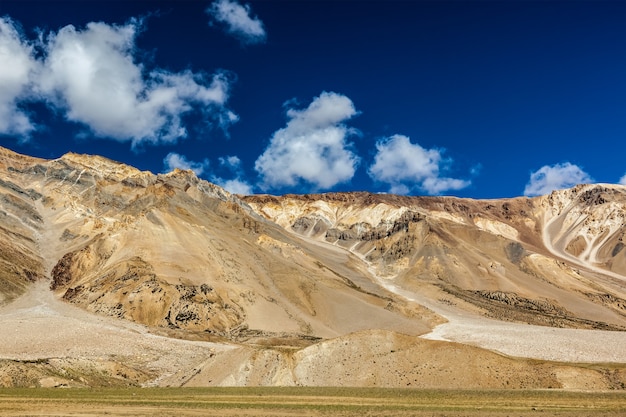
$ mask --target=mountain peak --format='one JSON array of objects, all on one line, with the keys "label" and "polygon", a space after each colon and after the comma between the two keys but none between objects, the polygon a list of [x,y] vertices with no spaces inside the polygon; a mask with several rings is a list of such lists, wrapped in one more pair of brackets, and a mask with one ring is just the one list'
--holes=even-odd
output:
[{"label": "mountain peak", "polygon": [[82,169],[90,170],[95,175],[105,178],[121,181],[127,178],[142,177],[153,175],[150,171],[141,171],[133,167],[101,156],[95,155],[79,154],[71,152],[62,156],[60,160],[68,163]]}]

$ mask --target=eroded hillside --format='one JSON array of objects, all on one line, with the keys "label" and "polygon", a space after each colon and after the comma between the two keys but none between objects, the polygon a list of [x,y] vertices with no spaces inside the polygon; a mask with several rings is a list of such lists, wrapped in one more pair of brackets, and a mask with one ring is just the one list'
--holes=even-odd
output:
[{"label": "eroded hillside", "polygon": [[[21,274],[12,279],[24,288],[26,282],[49,274],[52,289],[64,300],[94,312],[171,330],[192,332],[197,337],[243,340],[267,337],[309,341],[376,326],[398,329],[414,334],[424,333],[438,319],[434,314],[418,306],[411,305],[382,289],[372,286],[363,289],[355,279],[350,254],[328,248],[303,246],[278,226],[260,217],[238,198],[186,171],[177,170],[167,175],[155,175],[101,158],[69,154],[52,161],[29,159],[4,152],[6,182],[2,184],[3,207],[16,225],[8,230],[31,245],[16,241],[17,250],[32,252],[36,264],[29,269],[17,263],[13,266]],[[347,312],[359,313],[367,322],[343,319]],[[20,293],[5,291],[7,298]]]},{"label": "eroded hillside", "polygon": [[257,212],[306,240],[321,242],[341,248],[359,257],[367,266],[373,277],[387,286],[412,291],[468,309],[480,309],[485,315],[501,319],[559,327],[625,329],[626,304],[622,266],[626,260],[626,251],[622,252],[626,206],[626,188],[621,186],[593,185],[555,192],[546,197],[483,201],[445,197],[404,197],[366,193],[271,196],[252,196],[244,198]]}]

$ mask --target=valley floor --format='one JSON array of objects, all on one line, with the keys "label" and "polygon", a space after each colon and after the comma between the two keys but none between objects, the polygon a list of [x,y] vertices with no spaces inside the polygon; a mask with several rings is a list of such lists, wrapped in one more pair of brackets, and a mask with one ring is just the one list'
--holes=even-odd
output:
[{"label": "valley floor", "polygon": [[0,416],[36,415],[41,416],[75,415],[88,416],[104,415],[119,416],[246,416],[394,416],[402,417],[409,416],[447,417],[478,416],[492,417],[537,415],[577,417],[590,416],[619,416],[626,412],[626,393],[573,393],[561,391],[485,391],[325,388],[210,388],[199,389],[184,388],[185,389],[67,390],[24,389],[0,390]]}]

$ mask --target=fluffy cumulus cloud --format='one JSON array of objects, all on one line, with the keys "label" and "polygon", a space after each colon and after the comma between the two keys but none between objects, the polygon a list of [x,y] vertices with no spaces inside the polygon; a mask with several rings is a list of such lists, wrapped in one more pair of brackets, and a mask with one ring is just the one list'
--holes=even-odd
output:
[{"label": "fluffy cumulus cloud", "polygon": [[35,128],[19,105],[27,101],[41,100],[71,121],[84,125],[96,136],[131,142],[134,146],[144,143],[171,143],[188,135],[183,118],[192,113],[203,117],[206,123],[226,128],[237,120],[237,116],[225,107],[229,91],[229,79],[225,73],[210,75],[190,71],[172,72],[157,68],[150,70],[135,59],[140,55],[135,43],[136,37],[142,28],[141,20],[133,20],[124,25],[110,25],[103,23],[90,23],[82,30],[70,25],[39,39],[37,52],[19,33],[9,19],[0,19],[0,124],[0,133],[26,136]]},{"label": "fluffy cumulus cloud", "polygon": [[170,152],[163,160],[164,166],[164,171],[168,172],[172,171],[177,168],[180,169],[193,171],[198,176],[202,175],[209,167],[209,162],[206,158],[203,162],[197,162],[188,160],[185,156],[174,152]]},{"label": "fluffy cumulus cloud", "polygon": [[248,44],[261,43],[265,41],[266,37],[266,33],[262,21],[257,18],[252,16],[249,5],[240,5],[237,1],[227,0],[216,0],[210,7],[205,10],[214,21],[224,25],[226,31],[237,38],[243,43]]},{"label": "fluffy cumulus cloud", "polygon": [[249,195],[253,193],[253,187],[249,183],[244,180],[240,178],[231,179],[227,180],[219,178],[215,183],[231,193],[236,194],[245,195]]},{"label": "fluffy cumulus cloud", "polygon": [[531,196],[543,195],[548,194],[554,190],[559,189],[568,188],[581,183],[591,183],[595,181],[578,166],[567,162],[563,163],[550,166],[548,165],[542,167],[536,171],[531,173],[530,179],[524,190],[524,195]]},{"label": "fluffy cumulus cloud", "polygon": [[273,134],[265,151],[256,161],[255,168],[261,177],[260,187],[264,189],[296,186],[302,182],[307,183],[315,189],[327,189],[351,179],[354,175],[359,159],[351,149],[351,145],[347,139],[354,131],[343,123],[358,114],[351,100],[346,96],[331,92],[323,92],[320,96],[315,98],[306,109],[288,109],[287,114],[289,120],[286,126]]},{"label": "fluffy cumulus cloud", "polygon": [[40,84],[41,90],[55,106],[65,109],[67,119],[86,125],[98,136],[131,141],[135,145],[145,142],[158,143],[173,142],[186,136],[187,132],[182,121],[183,115],[195,109],[223,126],[235,121],[237,117],[225,108],[229,83],[223,73],[212,76],[186,71],[175,73],[157,69],[147,72],[143,66],[135,61],[136,52],[135,39],[141,28],[141,21],[132,21],[126,25],[118,26],[101,23],[89,23],[83,31],[70,25],[49,36]]},{"label": "fluffy cumulus cloud", "polygon": [[619,181],[619,184],[624,185],[626,185],[626,174],[622,176]]},{"label": "fluffy cumulus cloud", "polygon": [[15,135],[25,138],[34,130],[34,126],[26,113],[20,109],[19,102],[24,99],[30,94],[31,86],[38,64],[34,57],[33,47],[23,37],[17,29],[13,21],[7,18],[0,18],[0,134]]},{"label": "fluffy cumulus cloud", "polygon": [[440,194],[446,191],[462,189],[470,185],[470,181],[442,176],[442,171],[448,168],[451,160],[443,158],[442,151],[437,149],[426,149],[417,144],[412,143],[408,137],[401,135],[395,135],[377,142],[374,163],[369,167],[368,172],[371,178],[378,182],[389,184],[389,192],[396,194],[407,194],[416,188],[430,194]]}]

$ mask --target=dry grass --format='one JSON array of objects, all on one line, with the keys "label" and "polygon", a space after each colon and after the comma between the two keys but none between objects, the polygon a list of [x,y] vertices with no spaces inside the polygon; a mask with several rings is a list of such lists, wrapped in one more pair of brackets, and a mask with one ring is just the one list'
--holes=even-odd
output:
[{"label": "dry grass", "polygon": [[546,416],[618,416],[626,414],[626,392],[571,392],[547,390],[536,391],[500,390],[424,390],[319,387],[315,388],[214,388],[136,389],[0,389],[0,416],[37,415],[41,416],[66,415],[113,415],[146,416],[156,414],[178,416],[206,415],[211,416],[260,415],[288,416],[295,415],[322,416],[326,415],[341,416],[517,416],[537,415]]}]

